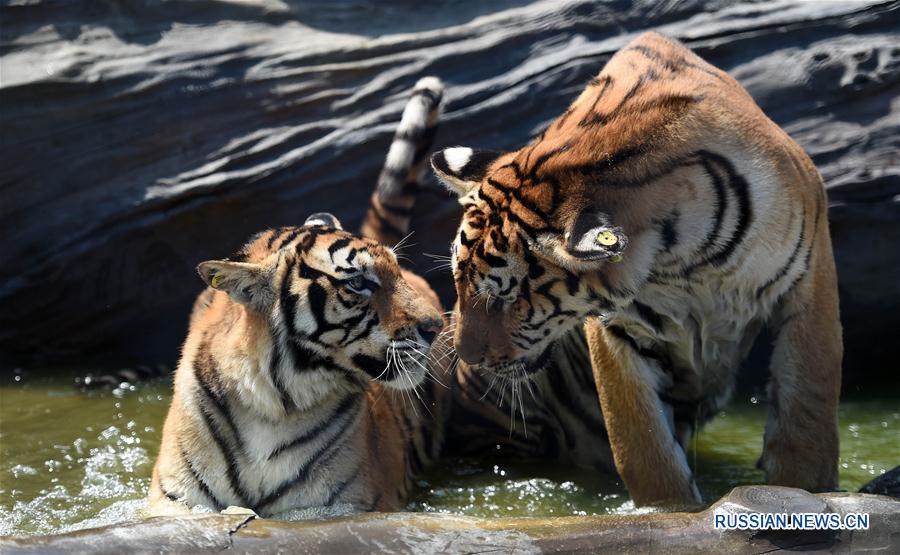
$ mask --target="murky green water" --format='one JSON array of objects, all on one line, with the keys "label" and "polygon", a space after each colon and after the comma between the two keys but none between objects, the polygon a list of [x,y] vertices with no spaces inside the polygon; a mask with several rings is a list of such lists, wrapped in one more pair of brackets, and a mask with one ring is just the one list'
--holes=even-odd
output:
[{"label": "murky green water", "polygon": [[[169,399],[170,382],[159,380],[132,388],[84,393],[75,388],[72,375],[34,378],[4,376],[0,390],[0,535],[42,534],[83,528],[137,518],[142,509]],[[409,509],[481,516],[556,516],[578,514],[607,514],[635,512],[626,494],[613,478],[573,469],[534,464],[468,460],[443,462],[419,483],[423,487],[410,501]],[[741,398],[702,432],[689,456],[705,498],[714,499],[740,483],[762,483],[763,475],[753,467],[761,448],[764,407]],[[841,405],[841,486],[851,491],[900,462],[900,403],[894,400],[850,400]]]}]

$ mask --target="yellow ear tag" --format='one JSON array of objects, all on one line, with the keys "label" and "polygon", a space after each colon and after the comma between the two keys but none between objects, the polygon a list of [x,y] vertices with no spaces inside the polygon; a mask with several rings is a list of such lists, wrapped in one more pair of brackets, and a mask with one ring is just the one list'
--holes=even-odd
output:
[{"label": "yellow ear tag", "polygon": [[222,274],[217,274],[212,277],[211,282],[211,286],[215,289],[217,289],[223,278]]},{"label": "yellow ear tag", "polygon": [[609,261],[613,263],[618,263],[622,262],[623,258],[621,254],[617,254],[609,258]]},{"label": "yellow ear tag", "polygon": [[611,246],[615,245],[618,241],[618,237],[614,233],[610,231],[601,231],[597,236],[596,240],[600,245],[607,246]]}]

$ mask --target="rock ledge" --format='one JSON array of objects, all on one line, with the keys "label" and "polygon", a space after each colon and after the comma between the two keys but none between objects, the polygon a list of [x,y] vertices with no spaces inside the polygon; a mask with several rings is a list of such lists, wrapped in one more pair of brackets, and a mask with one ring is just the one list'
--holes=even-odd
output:
[{"label": "rock ledge", "polygon": [[[799,489],[769,486],[740,486],[704,511],[696,513],[659,513],[630,516],[484,519],[430,514],[369,514],[323,521],[282,522],[241,515],[203,515],[159,518],[53,536],[0,539],[0,551],[6,555],[40,553],[212,553],[227,549],[232,553],[319,553],[384,552],[413,554],[490,552],[515,553],[636,551],[655,553],[765,553],[778,550],[822,551],[836,553],[855,553],[863,551],[900,552],[900,500],[877,495],[842,493],[814,495]],[[866,513],[871,517],[868,531],[718,531],[712,527],[715,512]]]}]

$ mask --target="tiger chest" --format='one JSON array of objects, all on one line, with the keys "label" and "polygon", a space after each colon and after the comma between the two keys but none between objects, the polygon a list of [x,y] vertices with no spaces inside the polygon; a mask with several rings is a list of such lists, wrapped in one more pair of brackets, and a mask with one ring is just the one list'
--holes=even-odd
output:
[{"label": "tiger chest", "polygon": [[[350,422],[300,422],[292,421],[278,422],[264,421],[236,411],[235,421],[239,436],[234,453],[241,481],[257,502],[266,504],[257,508],[269,514],[286,509],[316,507],[335,502],[334,493],[343,483],[355,464],[362,456],[352,438],[355,424]],[[355,494],[354,487],[345,487],[340,497],[351,497]],[[343,440],[337,445],[337,437]]]},{"label": "tiger chest", "polygon": [[626,329],[638,343],[657,354],[661,381],[670,396],[676,400],[707,405],[707,410],[714,411],[722,407],[731,396],[737,372],[754,341],[766,316],[766,310],[747,296],[753,293],[727,281],[711,278],[686,286],[670,286],[659,284],[647,284],[636,296],[633,303],[610,319]]}]

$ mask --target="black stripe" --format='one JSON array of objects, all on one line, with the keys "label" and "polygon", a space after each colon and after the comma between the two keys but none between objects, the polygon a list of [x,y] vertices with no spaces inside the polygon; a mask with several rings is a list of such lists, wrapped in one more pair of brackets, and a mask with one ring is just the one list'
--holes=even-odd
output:
[{"label": "black stripe", "polygon": [[724,247],[707,261],[718,267],[726,262],[737,247],[743,240],[753,220],[751,204],[749,193],[749,185],[743,177],[737,173],[733,165],[723,156],[707,151],[702,151],[698,153],[703,157],[716,163],[725,171],[728,178],[727,183],[734,193],[738,201],[738,221],[736,229]]},{"label": "black stripe", "polygon": [[666,252],[670,252],[672,248],[678,243],[678,238],[677,225],[679,218],[679,213],[676,211],[668,218],[661,223],[660,232],[663,244],[663,248]]},{"label": "black stripe", "polygon": [[696,252],[702,257],[700,261],[695,262],[686,267],[682,272],[682,277],[686,277],[699,267],[705,265],[709,259],[708,251],[712,248],[719,237],[728,203],[727,193],[721,176],[713,169],[711,164],[705,158],[698,161],[705,172],[709,177],[712,183],[716,197],[716,209],[713,222],[713,226],[707,234],[706,238]]},{"label": "black stripe", "polygon": [[[540,232],[560,233],[560,230],[551,225],[547,220],[547,216],[542,209],[527,198],[523,196],[520,188],[510,188],[489,177],[487,183],[502,194],[509,207],[513,198],[522,207],[532,212],[536,219],[540,221],[542,227],[536,228],[526,221],[515,212],[507,207],[501,208],[498,203],[485,194],[479,196],[493,211],[491,224],[499,223],[492,218],[499,218],[498,214],[504,213],[509,220],[519,225],[522,231],[534,237]],[[557,202],[559,183],[547,176],[539,182],[550,186],[552,192],[551,209],[555,209]]]},{"label": "black stripe", "polygon": [[503,258],[492,254],[485,251],[483,247],[484,242],[479,243],[479,248],[476,253],[478,255],[492,268],[499,268],[507,266],[507,261]]},{"label": "black stripe", "polygon": [[416,122],[405,128],[398,128],[394,135],[393,142],[407,142],[411,144],[415,144],[425,131],[425,129],[420,122]]},{"label": "black stripe", "polygon": [[588,125],[587,121],[591,118],[595,117],[595,110],[598,103],[605,95],[612,83],[612,78],[608,75],[602,75],[599,79],[595,78],[591,81],[590,85],[594,86],[603,84],[602,85],[586,115],[578,125],[583,127]]},{"label": "black stripe", "polygon": [[412,92],[411,97],[412,98],[416,96],[423,96],[427,98],[430,104],[429,111],[431,111],[441,102],[442,98],[442,92],[436,92],[426,88],[416,89]]},{"label": "black stripe", "polygon": [[571,149],[571,143],[566,143],[559,147],[543,154],[536,159],[534,163],[528,171],[530,176],[534,178],[536,174],[544,164],[554,157],[564,153]]},{"label": "black stripe", "polygon": [[689,61],[683,56],[676,60],[671,59],[666,57],[656,49],[641,45],[633,45],[622,50],[622,52],[632,51],[640,53],[649,59],[662,64],[671,71],[675,72],[679,72],[684,68],[691,68],[705,73],[713,77],[722,82],[726,80],[718,73],[711,69]]},{"label": "black stripe", "polygon": [[330,448],[339,446],[339,441],[347,432],[352,426],[359,412],[359,408],[363,404],[357,404],[357,410],[345,417],[346,424],[341,428],[331,437],[323,441],[322,444],[299,469],[295,476],[284,481],[272,490],[260,500],[257,506],[261,510],[276,501],[296,485],[306,480],[311,469]]},{"label": "black stripe", "polygon": [[289,282],[291,275],[294,271],[295,263],[291,260],[286,266],[280,287],[280,302],[282,313],[282,319],[287,331],[287,337],[296,337],[297,333],[294,323],[294,319],[296,314],[296,308],[298,297],[290,292]]},{"label": "black stripe", "polygon": [[358,395],[352,394],[343,398],[333,411],[329,413],[317,424],[299,436],[288,442],[282,444],[276,448],[268,455],[267,460],[271,461],[274,458],[289,450],[311,441],[316,438],[323,432],[331,426],[353,406],[359,399]]},{"label": "black stripe", "polygon": [[350,238],[345,237],[336,240],[327,248],[329,254],[332,260],[335,253],[350,244],[351,240]]},{"label": "black stripe", "polygon": [[358,465],[353,472],[348,478],[341,482],[332,490],[324,504],[326,506],[332,505],[335,501],[356,478],[359,474],[360,468]]},{"label": "black stripe", "polygon": [[765,284],[758,288],[756,295],[757,299],[760,299],[766,290],[786,275],[794,263],[799,253],[805,238],[805,212],[801,216],[801,227],[798,239],[792,252],[785,263]]},{"label": "black stripe", "polygon": [[199,473],[194,467],[179,439],[178,445],[181,458],[190,473],[192,478],[197,484],[202,493],[210,500],[212,501],[213,507],[217,512],[223,509],[227,506],[216,497],[202,478]]},{"label": "black stripe", "polygon": [[270,357],[269,372],[270,379],[279,395],[285,412],[288,413],[292,408],[296,408],[293,399],[287,390],[285,385],[282,380],[280,369],[283,361],[282,348],[278,341],[277,334],[271,333],[270,338],[272,346],[272,352]]},{"label": "black stripe", "polygon": [[646,323],[650,324],[657,333],[661,332],[663,327],[663,322],[661,316],[648,306],[635,300],[633,304],[638,314]]},{"label": "black stripe", "polygon": [[327,292],[324,287],[317,282],[314,281],[307,286],[307,302],[308,310],[316,321],[317,327],[313,332],[309,334],[309,338],[314,341],[318,341],[322,334],[336,327],[329,323],[326,318]]},{"label": "black stripe", "polygon": [[348,344],[364,337],[368,337],[374,327],[379,323],[379,319],[376,313],[372,312],[364,328],[356,335],[352,337],[348,336],[345,344]]},{"label": "black stripe", "polygon": [[286,228],[280,228],[271,230],[271,235],[267,242],[267,249],[272,250],[274,243],[286,230]]},{"label": "black stripe", "polygon": [[634,350],[640,356],[654,360],[659,364],[660,369],[670,374],[674,374],[673,366],[667,358],[660,354],[648,348],[641,347],[634,338],[629,335],[625,329],[615,325],[610,325],[605,327],[613,336],[621,340]]},{"label": "black stripe", "polygon": [[785,298],[806,275],[808,271],[812,253],[814,249],[816,236],[814,234],[806,253],[803,266],[803,270],[796,276],[785,290],[779,297],[778,302]]},{"label": "black stripe", "polygon": [[[641,74],[631,87],[623,96],[619,103],[609,112],[605,114],[594,112],[594,107],[588,114],[579,124],[579,126],[604,125],[613,119],[617,117],[627,103],[644,85],[649,80],[653,80],[653,77],[646,72]],[[597,100],[594,104],[596,107]]]},{"label": "black stripe", "polygon": [[609,155],[602,159],[597,161],[575,167],[574,170],[577,171],[587,178],[596,181],[604,179],[606,175],[627,161],[637,157],[645,153],[646,146],[642,143],[625,147],[614,153]]},{"label": "black stripe", "polygon": [[[239,477],[239,466],[235,450],[242,453],[244,451],[243,444],[230,411],[224,398],[217,396],[212,388],[204,379],[204,374],[194,362],[195,378],[203,398],[197,398],[197,404],[207,428],[212,438],[217,445],[226,463],[226,471],[230,486],[242,505],[247,507],[251,497]],[[212,404],[221,416],[234,439],[235,451],[222,436],[223,426],[219,424],[208,406],[207,402]],[[200,348],[200,357],[205,349],[207,351],[207,364],[215,364],[208,349],[208,343],[203,343]],[[212,373],[218,373],[214,366],[208,370]]]},{"label": "black stripe", "polygon": [[419,143],[414,154],[412,163],[413,167],[418,166],[424,159],[433,146],[435,137],[436,136],[437,126],[431,126],[426,128],[424,132],[419,139]]},{"label": "black stripe", "polygon": [[[554,127],[558,130],[562,127],[569,118],[574,111],[574,107],[570,106],[558,119]],[[538,140],[539,142],[543,137],[542,133]],[[546,128],[543,132],[546,133]]]},{"label": "black stripe", "polygon": [[716,212],[714,218],[713,226],[700,250],[704,254],[713,246],[720,235],[725,213],[728,206],[728,198],[722,177],[713,169],[711,164],[706,160],[701,160],[701,164],[704,170],[711,179],[716,195]]},{"label": "black stripe", "polygon": [[646,46],[638,45],[635,45],[624,48],[621,52],[637,52],[654,62],[661,64],[671,71],[678,71],[680,68],[679,64],[675,61],[665,56],[655,49]]},{"label": "black stripe", "polygon": [[393,365],[388,366],[386,360],[373,357],[362,353],[358,353],[351,358],[352,362],[361,370],[373,378],[377,378],[381,375],[387,382],[395,377],[395,370]]},{"label": "black stripe", "polygon": [[160,478],[158,483],[158,487],[165,497],[171,501],[179,502],[179,497],[176,495],[170,492],[163,486],[161,478]]},{"label": "black stripe", "polygon": [[292,231],[285,236],[283,238],[279,243],[276,250],[279,250],[292,241],[300,234],[302,228],[293,228]]}]

